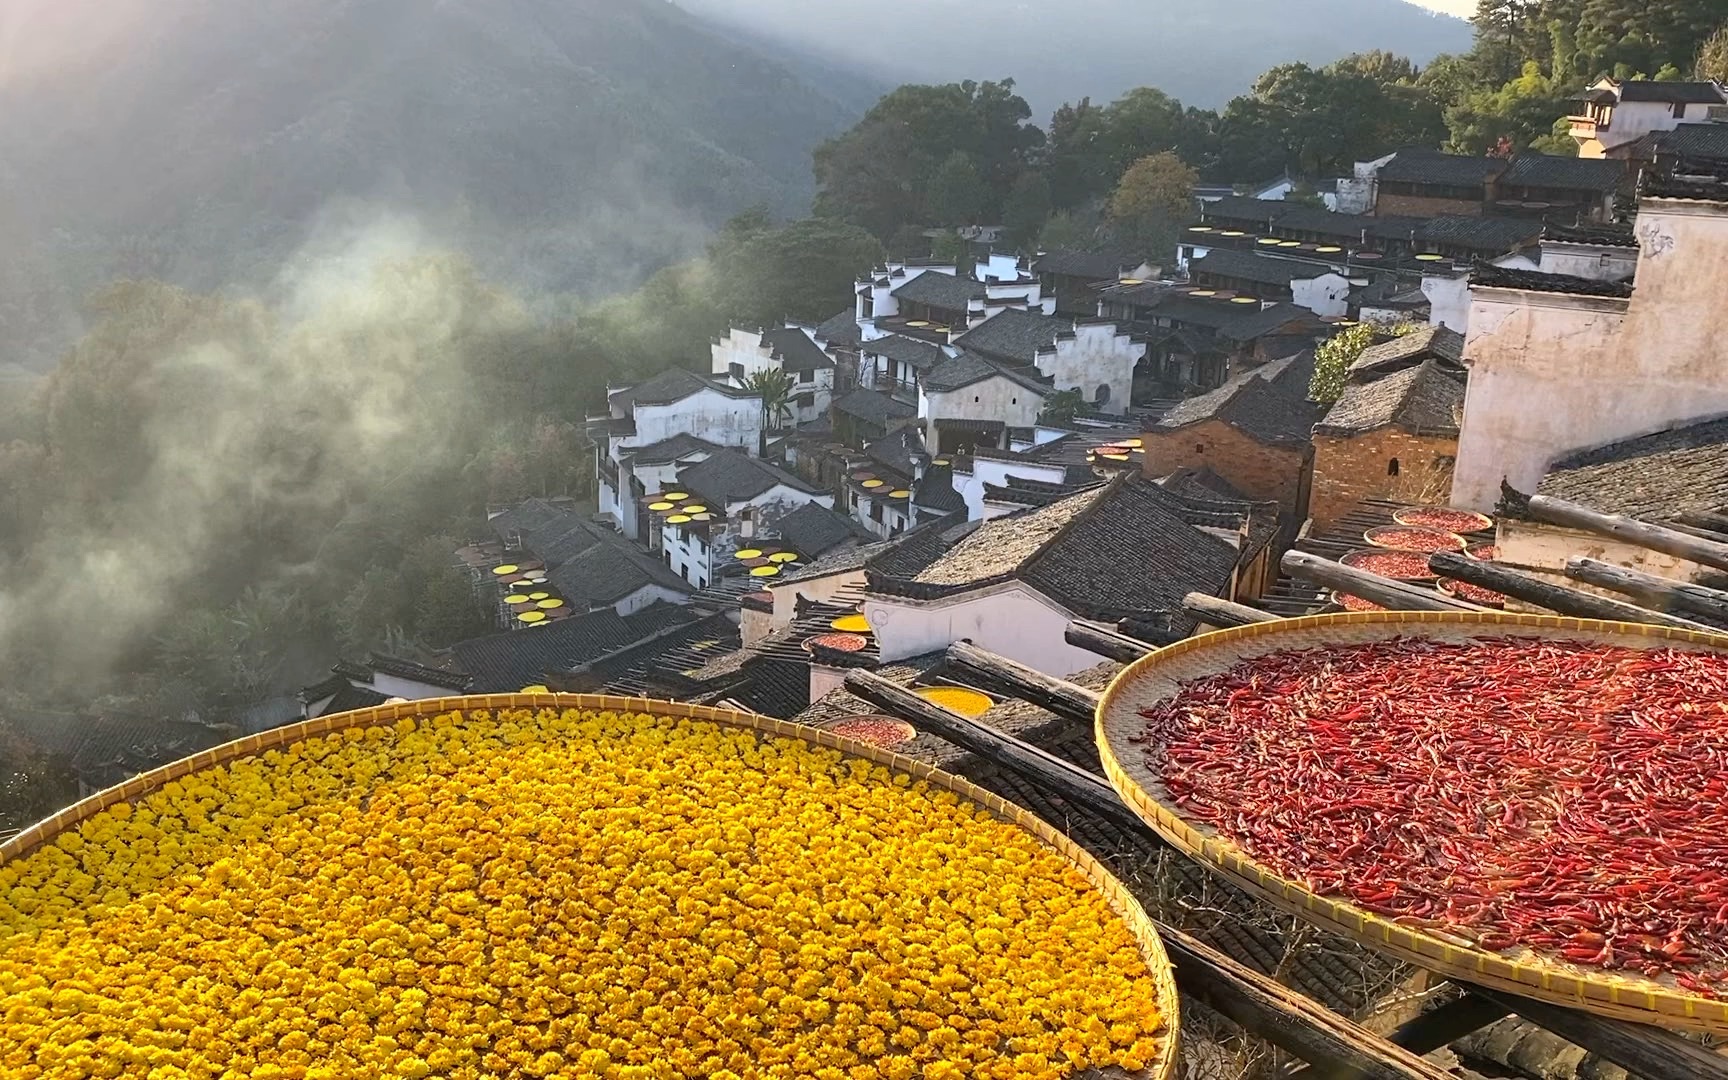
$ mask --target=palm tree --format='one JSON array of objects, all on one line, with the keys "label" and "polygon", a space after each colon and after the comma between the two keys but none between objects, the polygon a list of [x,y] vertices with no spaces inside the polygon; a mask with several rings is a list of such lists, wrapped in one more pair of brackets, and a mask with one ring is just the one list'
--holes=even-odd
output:
[{"label": "palm tree", "polygon": [[770,430],[777,430],[786,422],[792,419],[791,393],[794,384],[790,375],[780,369],[766,368],[751,375],[745,384],[748,388],[761,396],[763,404],[764,426]]}]

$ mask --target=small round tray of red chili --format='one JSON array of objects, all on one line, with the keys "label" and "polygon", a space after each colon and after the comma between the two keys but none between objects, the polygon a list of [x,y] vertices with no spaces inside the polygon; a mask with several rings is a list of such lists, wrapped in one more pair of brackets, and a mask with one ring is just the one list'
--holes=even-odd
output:
[{"label": "small round tray of red chili", "polygon": [[1218,631],[1162,648],[1121,672],[1100,701],[1096,733],[1105,770],[1124,801],[1172,844],[1275,906],[1433,972],[1602,1015],[1676,1029],[1728,1033],[1728,819],[1728,637],[1659,627],[1493,612],[1362,612],[1308,617]]}]

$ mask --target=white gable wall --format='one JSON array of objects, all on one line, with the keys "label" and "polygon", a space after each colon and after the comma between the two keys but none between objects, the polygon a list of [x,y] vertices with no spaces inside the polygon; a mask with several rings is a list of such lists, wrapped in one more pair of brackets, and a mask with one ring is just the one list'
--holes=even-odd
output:
[{"label": "white gable wall", "polygon": [[1098,656],[1066,644],[1063,632],[1075,615],[1021,582],[1012,581],[940,600],[925,601],[875,594],[867,596],[863,607],[886,663],[947,648],[956,641],[965,640],[1056,677],[1066,677],[1096,665]]},{"label": "white gable wall", "polygon": [[[1122,414],[1126,412],[1131,399],[1134,369],[1147,348],[1111,323],[1079,324],[1072,335],[1059,337],[1052,349],[1040,351],[1034,361],[1040,374],[1052,378],[1056,389],[1079,389],[1087,403],[1107,413]],[[1106,399],[1100,404],[1098,393],[1099,386],[1108,387]]]}]

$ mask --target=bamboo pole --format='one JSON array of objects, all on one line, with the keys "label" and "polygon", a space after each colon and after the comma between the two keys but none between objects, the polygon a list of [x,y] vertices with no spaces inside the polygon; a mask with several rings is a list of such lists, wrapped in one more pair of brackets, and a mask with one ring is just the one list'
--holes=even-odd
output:
[{"label": "bamboo pole", "polygon": [[1572,502],[1539,495],[1531,498],[1528,511],[1535,518],[1549,523],[1615,537],[1636,545],[1723,570],[1728,570],[1728,545],[1620,515],[1604,514]]},{"label": "bamboo pole", "polygon": [[1183,599],[1183,608],[1207,625],[1220,628],[1226,628],[1279,620],[1279,616],[1250,606],[1191,591]]},{"label": "bamboo pole", "polygon": [[1678,581],[1584,557],[1575,557],[1567,561],[1565,573],[1570,578],[1630,596],[1638,604],[1665,612],[1682,611],[1728,624],[1728,592],[1691,583]]},{"label": "bamboo pole", "polygon": [[1094,722],[1100,696],[1073,683],[1058,679],[974,645],[962,642],[950,646],[947,652],[947,661],[964,672],[967,681],[990,693],[1018,698],[1043,708],[1058,716],[1090,727]]},{"label": "bamboo pole", "polygon": [[1432,590],[1421,589],[1300,551],[1293,550],[1286,553],[1282,561],[1282,568],[1292,575],[1351,594],[1393,610],[1470,611],[1483,610],[1475,605],[1446,597]]},{"label": "bamboo pole", "polygon": [[1153,650],[1153,646],[1131,636],[1081,620],[1076,620],[1069,623],[1064,633],[1064,640],[1071,645],[1124,664],[1133,662]]},{"label": "bamboo pole", "polygon": [[1483,587],[1569,616],[1667,626],[1712,633],[1712,627],[1645,608],[1558,585],[1490,563],[1449,552],[1438,552],[1429,557],[1429,567],[1437,574]]}]

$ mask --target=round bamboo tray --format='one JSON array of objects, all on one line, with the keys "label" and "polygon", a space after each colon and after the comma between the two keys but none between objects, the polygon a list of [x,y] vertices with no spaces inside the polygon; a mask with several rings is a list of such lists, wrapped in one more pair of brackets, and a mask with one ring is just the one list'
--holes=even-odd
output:
[{"label": "round bamboo tray", "polygon": [[1494,527],[1494,519],[1479,513],[1448,507],[1413,507],[1396,510],[1391,517],[1397,525],[1433,528],[1439,527],[1424,525],[1411,519],[1423,513],[1442,513],[1456,515],[1462,520],[1467,520],[1471,527],[1466,529],[1462,528],[1441,530],[1462,534],[1468,532],[1484,531]]},{"label": "round bamboo tray", "polygon": [[1137,940],[1156,990],[1163,1027],[1159,1059],[1133,1074],[1116,1068],[1075,1073],[1075,1080],[1131,1077],[1135,1080],[1172,1080],[1177,1066],[1178,1000],[1172,968],[1153,923],[1128,889],[1083,848],[1031,812],[965,780],[920,761],[825,731],[750,713],[651,699],[556,693],[523,693],[430,699],[384,705],[320,717],[252,735],[179,760],[92,795],[0,842],[0,865],[54,840],[61,832],[115,804],[131,801],[188,774],[312,737],[353,728],[387,726],[405,717],[422,717],[455,710],[545,708],[605,710],[697,719],[755,731],[763,736],[798,739],[863,758],[953,792],[1038,839],[1082,873],[1104,897]]},{"label": "round bamboo tray", "polygon": [[1459,642],[1484,633],[1592,641],[1632,648],[1674,647],[1728,652],[1728,637],[1654,626],[1569,618],[1499,613],[1385,611],[1312,616],[1223,630],[1188,639],[1149,654],[1120,673],[1104,694],[1097,711],[1096,738],[1105,770],[1122,799],[1171,844],[1264,901],[1319,926],[1436,973],[1603,1016],[1683,1030],[1728,1034],[1728,1000],[1715,1000],[1681,990],[1670,977],[1655,979],[1577,966],[1527,949],[1498,953],[1452,943],[1417,927],[1396,923],[1348,903],[1316,895],[1301,884],[1275,874],[1209,826],[1191,821],[1168,799],[1159,778],[1145,765],[1143,752],[1126,741],[1145,730],[1140,711],[1173,695],[1182,683],[1223,671],[1243,660],[1285,650],[1413,636]]}]

